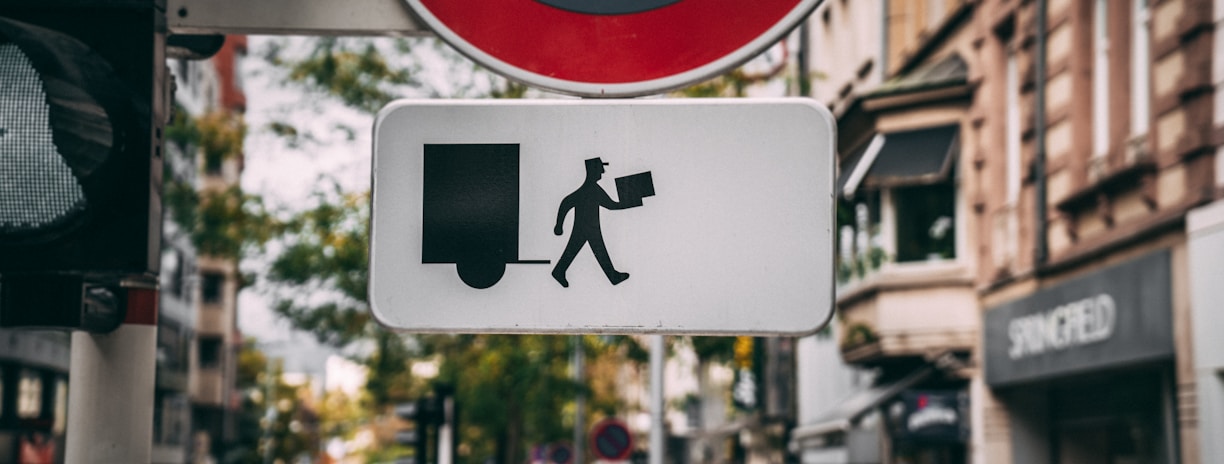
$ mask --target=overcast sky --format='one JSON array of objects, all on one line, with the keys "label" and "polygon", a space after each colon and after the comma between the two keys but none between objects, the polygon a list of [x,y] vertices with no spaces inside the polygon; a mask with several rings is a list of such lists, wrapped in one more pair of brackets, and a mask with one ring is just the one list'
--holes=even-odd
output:
[{"label": "overcast sky", "polygon": [[[334,102],[308,95],[300,89],[283,86],[285,71],[271,65],[260,56],[270,42],[279,38],[252,36],[249,40],[250,55],[240,64],[247,101],[246,119],[248,132],[245,142],[246,155],[242,183],[244,191],[263,196],[271,208],[303,209],[309,205],[310,197],[324,174],[334,179],[347,191],[363,191],[369,188],[370,168],[370,130],[355,130],[351,134],[332,129],[340,122],[354,128],[372,128],[371,118]],[[271,355],[285,358],[287,372],[321,373],[329,350],[315,342],[309,334],[293,330],[288,322],[277,317],[270,308],[271,300],[255,286],[243,291],[239,297],[238,324],[244,335],[256,337]],[[314,134],[320,141],[294,147],[267,129],[272,121],[285,121]],[[262,274],[265,266],[259,261],[244,261],[242,271]],[[303,47],[306,39],[294,38],[290,43]]]},{"label": "overcast sky", "polygon": [[[310,50],[310,38],[251,36],[248,43],[249,55],[239,64],[247,100],[245,152],[245,168],[241,181],[244,191],[263,196],[267,205],[272,209],[300,210],[311,206],[312,193],[335,180],[345,192],[363,192],[370,188],[373,116],[345,107],[335,100],[312,94],[299,87],[284,84],[287,72],[270,64],[263,56],[274,43],[279,44],[282,57],[304,57]],[[288,322],[277,317],[270,308],[271,299],[256,286],[244,290],[239,297],[238,324],[244,335],[256,337],[273,356],[285,357],[288,371],[321,373],[329,350],[315,342],[309,334],[293,330]],[[413,54],[397,64],[417,70],[412,75],[424,84],[420,89],[402,89],[404,98],[462,97],[487,91],[490,77],[473,73],[473,64],[432,39],[418,38],[413,41]],[[267,128],[271,122],[286,122],[313,138],[295,145]],[[267,265],[256,259],[247,259],[242,265],[243,271],[262,275]],[[377,45],[395,59],[392,39],[374,39]]]}]

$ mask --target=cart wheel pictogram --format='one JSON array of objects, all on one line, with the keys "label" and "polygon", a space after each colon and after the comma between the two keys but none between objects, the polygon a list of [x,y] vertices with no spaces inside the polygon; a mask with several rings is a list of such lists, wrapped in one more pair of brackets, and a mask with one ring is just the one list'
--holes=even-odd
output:
[{"label": "cart wheel pictogram", "polygon": [[456,263],[457,272],[461,280],[470,287],[478,289],[488,288],[500,281],[506,271],[506,262],[490,254],[486,254],[478,259],[463,260]]}]

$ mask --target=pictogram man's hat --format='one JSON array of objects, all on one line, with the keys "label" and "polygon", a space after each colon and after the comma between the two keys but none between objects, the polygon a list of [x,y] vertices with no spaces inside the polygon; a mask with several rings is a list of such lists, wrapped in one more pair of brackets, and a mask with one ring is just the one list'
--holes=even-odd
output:
[{"label": "pictogram man's hat", "polygon": [[585,160],[585,166],[588,171],[594,170],[598,170],[602,173],[602,166],[606,166],[610,164],[602,161],[600,157],[596,157]]}]

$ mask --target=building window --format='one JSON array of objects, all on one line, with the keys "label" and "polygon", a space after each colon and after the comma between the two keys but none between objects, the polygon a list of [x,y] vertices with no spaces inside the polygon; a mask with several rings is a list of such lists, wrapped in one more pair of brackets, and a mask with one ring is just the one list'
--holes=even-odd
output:
[{"label": "building window", "polygon": [[1018,202],[1021,188],[1021,172],[1022,168],[1021,153],[1021,111],[1019,99],[1020,89],[1017,53],[1014,47],[1009,47],[1007,54],[1005,83],[1006,121],[1005,131],[1006,161],[1006,200],[1009,205],[1014,205]]},{"label": "building window", "polygon": [[199,342],[198,360],[200,368],[214,368],[220,365],[222,357],[222,339],[218,337],[200,337]]},{"label": "building window", "polygon": [[223,158],[220,154],[212,153],[207,153],[204,158],[205,164],[205,172],[207,175],[218,176],[222,173]]},{"label": "building window", "polygon": [[222,302],[223,294],[223,290],[225,279],[224,274],[216,272],[204,272],[202,275],[202,293],[201,297],[204,304],[214,304]]},{"label": "building window", "polygon": [[877,134],[843,161],[837,190],[843,197],[838,206],[838,282],[845,283],[867,275],[889,262],[906,263],[952,260],[957,258],[955,161],[959,152],[959,124]]},{"label": "building window", "polygon": [[1092,148],[1094,157],[1102,157],[1108,152],[1110,143],[1109,136],[1109,47],[1108,24],[1108,0],[1096,0],[1094,6],[1092,44],[1093,61],[1092,80]]},{"label": "building window", "polygon": [[68,393],[68,384],[67,380],[61,378],[56,380],[54,419],[52,430],[55,435],[64,435],[66,428]]},{"label": "building window", "polygon": [[158,330],[157,355],[156,361],[159,369],[166,369],[172,371],[182,371],[186,369],[189,356],[189,341],[186,332],[177,324],[163,319],[159,324]]},{"label": "building window", "polygon": [[935,184],[903,187],[895,188],[891,193],[896,227],[896,262],[904,262],[946,260],[955,258],[955,188],[949,181]]},{"label": "building window", "polygon": [[235,49],[234,59],[232,65],[231,75],[233,82],[234,89],[243,89],[245,86],[242,69],[243,58],[247,55],[239,49]]},{"label": "building window", "polygon": [[1150,107],[1150,15],[1148,0],[1132,0],[1134,8],[1133,15],[1134,23],[1133,27],[1131,69],[1132,76],[1131,109],[1131,134],[1135,136],[1146,135],[1149,129]]},{"label": "building window", "polygon": [[153,437],[155,442],[165,445],[176,446],[185,444],[188,430],[187,417],[189,415],[187,402],[182,394],[171,392],[158,392],[157,396],[154,401],[154,420]]},{"label": "building window", "polygon": [[166,272],[162,288],[162,293],[181,300],[187,299],[187,279],[189,264],[186,257],[182,251],[172,248],[163,250],[162,257],[162,270]]},{"label": "building window", "polygon": [[29,369],[22,369],[19,378],[17,405],[17,416],[20,418],[38,418],[42,412],[42,379],[39,372]]},{"label": "building window", "polygon": [[956,258],[956,187],[949,178],[942,182],[862,192],[853,202],[840,202],[839,211],[838,282],[843,283],[866,276],[879,269],[887,262],[910,263],[952,260]]}]

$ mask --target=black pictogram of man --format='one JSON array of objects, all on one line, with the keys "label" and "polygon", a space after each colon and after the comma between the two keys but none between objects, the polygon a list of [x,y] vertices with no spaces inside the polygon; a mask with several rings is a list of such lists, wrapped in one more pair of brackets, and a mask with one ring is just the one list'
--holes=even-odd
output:
[{"label": "black pictogram of man", "polygon": [[563,222],[570,209],[574,209],[574,219],[572,231],[566,247],[551,275],[564,287],[569,286],[565,273],[583,246],[589,243],[591,250],[610,282],[615,286],[628,278],[630,274],[617,271],[611,261],[602,234],[599,215],[599,207],[614,210],[624,209],[634,206],[612,200],[609,196],[597,183],[605,172],[604,166],[609,165],[597,157],[585,160],[586,176],[584,183],[575,191],[564,198],[560,204],[554,233],[559,236],[564,234]]}]

